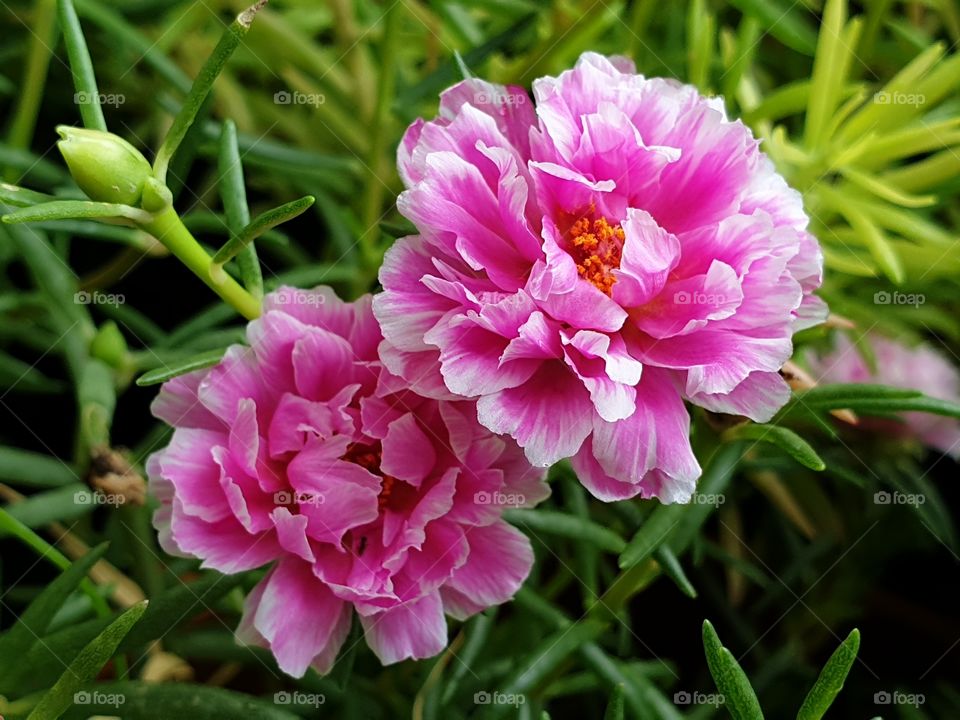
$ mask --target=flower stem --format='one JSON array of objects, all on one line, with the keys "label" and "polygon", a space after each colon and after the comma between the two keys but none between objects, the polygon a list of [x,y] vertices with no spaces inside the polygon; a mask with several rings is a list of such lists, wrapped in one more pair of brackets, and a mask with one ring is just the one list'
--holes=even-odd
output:
[{"label": "flower stem", "polygon": [[224,273],[213,274],[211,258],[190,233],[172,207],[168,206],[154,214],[150,221],[140,224],[141,228],[154,236],[206,284],[243,316],[251,320],[257,318],[261,312],[260,303],[230,276]]}]

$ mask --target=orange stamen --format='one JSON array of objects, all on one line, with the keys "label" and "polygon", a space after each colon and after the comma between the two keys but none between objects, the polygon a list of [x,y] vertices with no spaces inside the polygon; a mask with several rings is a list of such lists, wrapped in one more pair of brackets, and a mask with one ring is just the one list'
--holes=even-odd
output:
[{"label": "orange stamen", "polygon": [[570,252],[576,263],[579,275],[591,283],[607,295],[611,294],[616,278],[611,271],[620,267],[622,249],[625,238],[624,231],[619,224],[611,225],[607,219],[602,217],[592,220],[585,216],[579,218],[570,229],[570,238],[572,245]]}]

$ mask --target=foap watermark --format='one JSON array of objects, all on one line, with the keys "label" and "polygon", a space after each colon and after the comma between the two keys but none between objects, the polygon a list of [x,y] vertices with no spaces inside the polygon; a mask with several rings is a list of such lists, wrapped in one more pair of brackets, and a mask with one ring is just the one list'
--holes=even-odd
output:
[{"label": "foap watermark", "polygon": [[874,494],[874,504],[879,505],[906,505],[916,507],[925,504],[926,500],[925,495],[905,493],[898,491],[891,492],[885,491],[879,491]]},{"label": "foap watermark", "polygon": [[917,307],[925,304],[926,299],[924,294],[920,293],[906,293],[898,291],[879,291],[874,294],[874,304],[879,305],[907,305]]},{"label": "foap watermark", "polygon": [[495,93],[482,92],[474,94],[474,105],[495,105],[516,106],[529,100],[526,94],[517,92],[509,93]]},{"label": "foap watermark", "polygon": [[315,493],[291,491],[276,491],[273,496],[274,502],[277,506],[304,505],[321,505],[325,503],[325,496],[319,493]]},{"label": "foap watermark", "polygon": [[298,691],[281,691],[274,694],[274,703],[278,705],[311,706],[316,708],[325,703],[325,695],[316,693],[306,693]]},{"label": "foap watermark", "polygon": [[106,693],[95,690],[93,691],[79,691],[74,693],[72,702],[76,705],[92,705],[105,706],[117,708],[121,707],[126,701],[125,695],[120,693]]},{"label": "foap watermark", "polygon": [[706,493],[694,492],[690,500],[690,504],[711,506],[717,508],[725,503],[725,495],[718,493]]},{"label": "foap watermark", "polygon": [[916,708],[925,703],[925,695],[917,693],[906,693],[898,691],[889,692],[887,691],[880,691],[874,694],[874,703],[877,705],[908,705]]},{"label": "foap watermark", "polygon": [[84,305],[102,305],[117,306],[125,304],[125,296],[122,294],[110,293],[106,293],[99,291],[88,291],[82,290],[75,293],[74,298],[75,304]]},{"label": "foap watermark", "polygon": [[699,305],[713,307],[718,307],[727,303],[729,299],[722,294],[716,293],[708,293],[697,291],[678,291],[674,293],[673,300],[674,304],[681,305]]},{"label": "foap watermark", "polygon": [[325,103],[325,95],[318,93],[305,93],[297,91],[291,92],[284,90],[274,94],[273,99],[275,104],[280,105],[304,105],[316,108]]},{"label": "foap watermark", "polygon": [[520,493],[504,493],[500,491],[495,491],[491,492],[485,491],[479,491],[474,494],[474,503],[480,505],[487,505],[515,507],[524,505],[526,501],[524,495]]},{"label": "foap watermark", "polygon": [[87,491],[81,490],[74,493],[73,501],[77,505],[90,505],[97,506],[104,505],[117,507],[126,503],[126,498],[123,494],[105,493],[101,491]]},{"label": "foap watermark", "polygon": [[720,693],[705,693],[697,691],[692,692],[686,691],[679,691],[674,694],[673,699],[674,704],[681,706],[700,705],[709,705],[717,708],[721,705],[725,704],[725,696]]},{"label": "foap watermark", "polygon": [[526,698],[524,694],[518,693],[505,693],[497,691],[490,692],[485,690],[474,693],[474,703],[477,705],[510,705],[516,708],[525,704]]},{"label": "foap watermark", "polygon": [[74,94],[74,104],[83,106],[90,105],[96,105],[107,106],[117,108],[125,103],[126,99],[125,95],[117,93],[94,93],[83,91],[79,91]]},{"label": "foap watermark", "polygon": [[272,301],[279,305],[308,305],[317,306],[324,305],[326,301],[326,297],[322,294],[297,292],[298,293],[278,293],[273,296]]},{"label": "foap watermark", "polygon": [[905,105],[917,107],[926,104],[926,96],[921,93],[908,93],[900,91],[892,92],[884,91],[880,91],[874,94],[874,101],[876,104],[889,105]]}]

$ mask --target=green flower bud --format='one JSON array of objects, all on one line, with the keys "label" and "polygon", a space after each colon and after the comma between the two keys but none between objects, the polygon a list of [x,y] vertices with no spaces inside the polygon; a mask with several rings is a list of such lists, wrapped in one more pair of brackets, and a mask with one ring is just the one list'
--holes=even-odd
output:
[{"label": "green flower bud", "polygon": [[106,320],[99,328],[90,345],[90,354],[114,368],[122,368],[127,360],[128,350],[126,342],[115,322]]},{"label": "green flower bud", "polygon": [[145,180],[152,176],[152,169],[149,162],[137,149],[121,138],[109,132],[58,125],[57,131],[61,136],[58,146],[74,179],[80,188],[94,201],[123,204],[136,206],[139,202]]}]

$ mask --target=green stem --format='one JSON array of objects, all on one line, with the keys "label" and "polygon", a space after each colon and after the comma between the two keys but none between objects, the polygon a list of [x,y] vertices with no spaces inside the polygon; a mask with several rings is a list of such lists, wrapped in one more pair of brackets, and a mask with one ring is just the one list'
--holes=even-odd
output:
[{"label": "green stem", "polygon": [[153,215],[151,221],[139,225],[142,229],[153,235],[206,284],[247,319],[254,319],[260,315],[261,311],[260,303],[248,292],[228,275],[217,273],[216,278],[212,272],[211,258],[190,233],[172,207],[168,206]]}]

